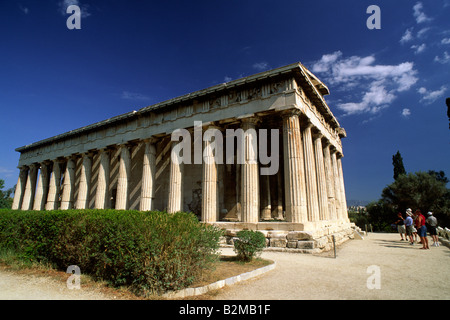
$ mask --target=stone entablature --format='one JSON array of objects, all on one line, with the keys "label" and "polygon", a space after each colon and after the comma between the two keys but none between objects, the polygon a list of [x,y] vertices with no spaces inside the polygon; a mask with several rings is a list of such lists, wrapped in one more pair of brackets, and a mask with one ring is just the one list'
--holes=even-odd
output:
[{"label": "stone entablature", "polygon": [[[346,135],[322,96],[329,93],[328,88],[302,65],[298,63],[225,83],[140,109],[16,149],[21,154],[19,162],[20,172],[12,209],[35,210],[102,208],[130,209],[134,210],[191,211],[199,215],[204,223],[239,223],[242,228],[259,229],[268,225],[262,221],[279,220],[275,225],[287,231],[313,231],[317,234],[326,234],[332,230],[344,231],[350,228],[347,212],[341,159],[343,155],[341,139]],[[177,129],[195,133],[195,122],[199,123],[202,134],[212,128],[227,136],[228,129],[245,131],[241,152],[245,162],[199,163],[177,163],[171,156],[178,143],[172,135]],[[254,153],[251,140],[257,140],[260,147],[263,135],[269,129],[275,129],[280,146],[274,155],[279,161],[279,170],[271,175],[262,174],[260,170],[266,166]],[[203,157],[213,159],[211,141],[203,139],[200,144]],[[293,240],[286,239],[288,247],[294,247]],[[271,246],[282,243],[275,239]]]}]

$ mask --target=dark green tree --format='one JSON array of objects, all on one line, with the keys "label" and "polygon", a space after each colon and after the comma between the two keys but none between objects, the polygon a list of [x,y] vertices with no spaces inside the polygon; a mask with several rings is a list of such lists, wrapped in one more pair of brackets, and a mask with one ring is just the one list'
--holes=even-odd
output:
[{"label": "dark green tree", "polygon": [[394,180],[398,180],[397,179],[400,175],[404,175],[406,174],[406,170],[405,170],[402,157],[399,151],[397,151],[397,152],[392,158],[392,163],[394,167]]},{"label": "dark green tree", "polygon": [[446,176],[444,171],[442,171],[442,170],[438,172],[433,170],[429,170],[428,173],[434,177],[435,177],[436,180],[443,182],[446,184],[449,182],[448,178]]},{"label": "dark green tree", "polygon": [[[372,202],[367,205],[366,208],[367,211],[365,224],[371,224],[374,231],[390,232],[395,231],[391,228],[391,224],[396,221],[396,209],[388,203],[382,199],[381,199],[376,202]],[[363,227],[362,225],[358,225],[359,227]]]},{"label": "dark green tree", "polygon": [[438,172],[438,175],[427,172],[417,172],[397,176],[397,180],[383,189],[381,201],[393,210],[404,214],[407,208],[411,208],[413,212],[418,208],[424,213],[432,211],[439,221],[447,223],[450,222],[450,190],[446,187],[445,176],[444,172],[442,177]]},{"label": "dark green tree", "polygon": [[0,209],[5,208],[11,208],[13,199],[10,197],[13,192],[13,189],[11,188],[5,191],[1,190],[4,188],[4,180],[0,179]]}]

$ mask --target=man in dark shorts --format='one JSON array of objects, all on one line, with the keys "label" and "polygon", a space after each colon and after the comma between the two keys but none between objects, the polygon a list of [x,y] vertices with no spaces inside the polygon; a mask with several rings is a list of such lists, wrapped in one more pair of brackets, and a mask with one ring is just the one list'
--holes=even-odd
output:
[{"label": "man in dark shorts", "polygon": [[439,246],[439,240],[436,229],[438,224],[437,219],[433,216],[432,212],[428,212],[427,215],[426,223],[427,225],[427,229],[431,236],[433,240],[433,246]]}]

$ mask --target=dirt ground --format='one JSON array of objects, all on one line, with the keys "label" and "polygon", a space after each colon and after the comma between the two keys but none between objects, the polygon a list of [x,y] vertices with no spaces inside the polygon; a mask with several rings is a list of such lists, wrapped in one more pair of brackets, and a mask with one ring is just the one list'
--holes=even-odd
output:
[{"label": "dirt ground", "polygon": [[[450,249],[444,246],[433,247],[429,250],[421,250],[419,243],[412,246],[401,240],[398,234],[384,234],[372,233],[363,240],[350,240],[338,248],[336,260],[331,253],[315,255],[275,252],[264,252],[261,257],[277,262],[276,268],[268,273],[261,276],[212,293],[208,298],[220,300],[290,300],[309,299],[340,300],[355,299],[359,300],[372,299],[391,299],[400,300],[423,299],[450,299]],[[131,297],[116,291],[110,291],[90,286],[83,286],[83,279],[81,289],[67,289],[66,278],[51,277],[43,275],[8,271],[0,268],[0,300],[96,300],[131,299]],[[232,254],[232,249],[223,249],[224,254]]]},{"label": "dirt ground", "polygon": [[305,299],[316,300],[320,299],[327,300],[374,300],[378,299],[391,300],[413,300],[417,299],[434,300],[450,300],[450,249],[444,246],[436,247],[431,246],[429,250],[422,250],[420,244],[410,245],[405,241],[401,241],[398,234],[371,233],[362,240],[352,240],[345,243],[338,249],[336,260],[331,253],[318,256],[284,253],[264,252],[261,257],[276,261],[277,265],[275,269],[259,278],[247,281],[226,289],[213,299],[242,300],[256,299],[279,300],[301,300]]}]

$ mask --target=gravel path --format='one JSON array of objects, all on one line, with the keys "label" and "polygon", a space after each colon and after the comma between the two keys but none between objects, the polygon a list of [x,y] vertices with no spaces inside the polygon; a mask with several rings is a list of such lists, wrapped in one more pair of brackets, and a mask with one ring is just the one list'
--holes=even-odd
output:
[{"label": "gravel path", "polygon": [[[363,240],[351,240],[342,245],[338,250],[336,260],[330,254],[318,256],[314,255],[273,252],[264,252],[262,257],[276,261],[277,265],[274,270],[255,279],[240,283],[220,291],[211,299],[272,300],[323,299],[327,300],[350,299],[450,299],[450,249],[444,246],[433,247],[429,250],[420,250],[420,245],[409,246],[405,241],[401,242],[397,234],[371,234]],[[23,300],[82,300],[114,299],[118,298],[98,291],[81,287],[80,290],[68,289],[65,282],[42,276],[24,275],[0,270],[0,300],[18,299]],[[379,267],[381,289],[367,289],[367,280],[374,274],[366,272],[369,266]],[[233,254],[232,249],[223,249],[224,254]]]},{"label": "gravel path", "polygon": [[[450,249],[444,246],[433,247],[429,250],[421,250],[421,245],[417,244],[413,246],[401,240],[398,234],[382,234],[372,233],[363,240],[351,240],[343,244],[338,250],[336,260],[333,255],[321,256],[273,252],[263,252],[262,257],[276,261],[277,265],[275,269],[259,278],[235,285],[218,294],[214,299],[269,300],[277,300],[322,299],[326,300],[353,299],[361,300],[366,299],[392,299],[399,300],[422,299],[450,299]],[[367,282],[374,284],[374,274],[368,266],[377,266],[380,274],[380,289],[368,289]]]},{"label": "gravel path", "polygon": [[6,271],[0,270],[0,300],[99,300],[114,299],[114,296],[109,296],[102,294],[99,290],[81,288],[79,289],[68,289],[65,281],[59,281],[47,276],[22,274],[18,274],[10,271]]}]

